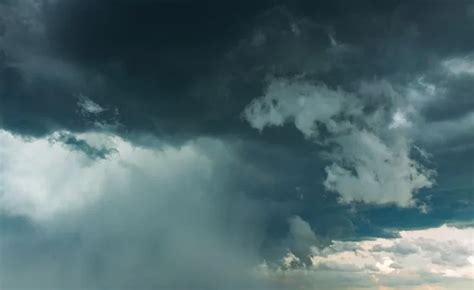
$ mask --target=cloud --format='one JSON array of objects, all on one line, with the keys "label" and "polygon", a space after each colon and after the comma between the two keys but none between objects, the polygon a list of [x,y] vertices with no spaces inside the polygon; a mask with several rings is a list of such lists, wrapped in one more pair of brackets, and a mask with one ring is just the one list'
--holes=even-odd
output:
[{"label": "cloud", "polygon": [[57,212],[70,210],[69,206],[74,207],[80,207],[85,203],[96,198],[100,191],[102,185],[100,171],[105,170],[107,164],[97,163],[95,168],[88,166],[88,157],[81,154],[77,151],[70,151],[59,143],[51,142],[46,139],[40,139],[28,141],[2,130],[1,135],[2,149],[1,153],[2,165],[1,171],[2,181],[1,196],[2,204],[1,211],[16,215],[23,215],[40,220],[53,218]]},{"label": "cloud", "polygon": [[[401,102],[399,95],[386,83],[363,84],[356,93],[350,93],[340,90],[332,90],[323,85],[314,85],[308,82],[280,80],[276,79],[270,83],[264,96],[255,100],[248,105],[243,114],[252,127],[260,130],[269,126],[282,126],[286,123],[292,123],[306,137],[327,148],[325,156],[332,164],[326,167],[327,177],[324,183],[327,190],[338,192],[343,202],[361,201],[380,204],[395,203],[401,206],[408,206],[412,204],[413,193],[424,187],[431,187],[433,172],[410,157],[411,143],[403,133],[399,110],[395,107]],[[399,119],[396,127],[390,119],[392,114]]]},{"label": "cloud", "polygon": [[[474,253],[472,236],[474,232],[472,228],[458,229],[444,225],[436,228],[408,231],[400,231],[400,238],[390,239],[380,239],[352,242],[334,241],[331,246],[321,249],[314,247],[310,265],[304,268],[274,268],[267,266],[260,268],[261,274],[272,279],[281,279],[288,282],[288,287],[304,287],[310,289],[453,289],[451,285],[457,285],[458,289],[469,289],[474,277],[473,265],[470,261]],[[442,255],[445,250],[449,251],[451,255]]]},{"label": "cloud", "polygon": [[[50,137],[28,140],[1,130],[2,150],[2,186],[2,209],[14,215],[18,214],[27,216],[39,221],[54,219],[59,213],[73,210],[100,197],[107,186],[118,183],[112,180],[123,181],[123,187],[127,184],[126,176],[130,176],[132,168],[140,168],[155,173],[161,179],[170,175],[162,164],[179,164],[176,166],[186,166],[186,162],[201,162],[202,176],[209,174],[210,166],[208,158],[194,151],[192,145],[178,149],[169,148],[158,152],[137,148],[120,137],[105,133],[84,133],[76,137],[68,132],[57,132]],[[182,170],[176,168],[176,174]]]},{"label": "cloud", "polygon": [[[457,119],[451,120],[443,120],[432,122],[428,124],[423,124],[419,133],[421,140],[431,144],[444,144],[442,151],[451,150],[465,150],[472,146],[471,140],[474,135],[468,130],[474,126],[474,111],[473,111]],[[463,144],[459,146],[459,141]]]},{"label": "cloud", "polygon": [[[209,139],[191,141],[179,148],[165,146],[158,149],[139,147],[115,135],[97,132],[89,132],[76,136],[94,146],[113,146],[117,152],[104,159],[91,159],[82,152],[44,138],[26,139],[1,130],[1,219],[22,218],[36,230],[3,232],[0,241],[2,287],[30,289],[34,288],[105,289],[154,288],[179,289],[192,287],[196,289],[235,289],[250,288],[265,289],[263,284],[252,277],[250,271],[258,259],[255,252],[258,246],[258,216],[251,203],[226,192],[236,190],[227,185],[220,164],[233,159],[221,141]],[[237,213],[247,212],[247,216],[255,223],[255,235],[251,234],[253,226],[233,214],[234,209]]]},{"label": "cloud", "polygon": [[95,115],[100,113],[104,111],[105,109],[101,107],[101,106],[94,102],[92,100],[85,96],[81,95],[79,98],[78,105],[80,109],[80,112],[85,115],[91,114]]},{"label": "cloud", "polygon": [[90,158],[93,159],[99,158],[106,159],[110,154],[117,153],[117,150],[113,148],[108,148],[102,145],[101,147],[97,147],[91,146],[86,140],[76,138],[73,134],[66,132],[55,132],[48,138],[50,142],[62,142],[66,146],[67,146],[72,150],[76,150],[82,152]]},{"label": "cloud", "polygon": [[246,108],[243,114],[244,118],[249,121],[252,127],[261,130],[268,126],[281,126],[290,120],[294,122],[295,126],[308,138],[312,137],[316,137],[320,134],[316,122],[327,124],[334,130],[340,130],[331,118],[343,111],[345,106],[352,102],[352,98],[344,96],[345,92],[334,91],[324,86],[320,86],[316,87],[308,83],[303,83],[299,82],[293,83],[283,80],[275,80],[270,83],[264,97],[252,101]]},{"label": "cloud", "polygon": [[311,228],[309,224],[298,216],[294,216],[289,219],[289,242],[289,256],[286,257],[286,266],[301,266],[301,263],[305,263],[303,265],[310,262],[309,257],[310,252],[312,247],[318,247],[323,245],[323,243],[316,235]]},{"label": "cloud", "polygon": [[[93,289],[148,288],[249,289],[278,289],[297,282],[325,289],[337,289],[330,280],[339,282],[339,288],[377,288],[376,280],[348,264],[342,272],[330,269],[308,270],[310,252],[326,245],[328,240],[353,240],[394,236],[394,230],[437,226],[444,222],[456,223],[472,219],[472,147],[473,76],[470,71],[474,22],[471,1],[400,2],[275,0],[261,1],[148,1],[40,0],[0,1],[0,163],[2,198],[0,220],[0,272],[2,286]],[[247,273],[264,258],[269,268],[284,257],[292,271],[262,279]],[[392,257],[375,261],[368,271],[398,271],[400,264]],[[437,250],[435,263],[463,264],[463,256]],[[430,274],[410,277],[419,287],[441,287]],[[419,254],[421,249],[402,243],[386,248],[407,256]],[[251,127],[240,115],[247,108],[253,108]],[[396,288],[396,276],[385,275],[387,288]],[[333,243],[342,252],[356,245]],[[452,280],[448,288],[463,288]],[[459,251],[455,245],[445,243],[444,247]],[[438,172],[435,187],[432,167]],[[424,247],[437,248],[431,242]]]},{"label": "cloud", "polygon": [[393,115],[391,124],[389,125],[389,129],[395,129],[401,127],[407,127],[411,126],[411,122],[409,120],[408,121],[406,116],[402,111],[398,110]]},{"label": "cloud", "polygon": [[456,75],[461,74],[467,74],[474,75],[474,60],[472,55],[467,55],[469,56],[461,57],[456,57],[446,60],[443,62],[443,66],[450,72]]}]

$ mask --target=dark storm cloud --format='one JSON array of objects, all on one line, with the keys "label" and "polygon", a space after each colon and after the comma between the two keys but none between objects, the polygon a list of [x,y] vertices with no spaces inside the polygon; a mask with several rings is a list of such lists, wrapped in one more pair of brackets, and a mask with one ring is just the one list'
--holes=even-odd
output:
[{"label": "dark storm cloud", "polygon": [[[33,132],[45,132],[55,125],[83,130],[73,115],[73,94],[84,93],[94,99],[117,106],[131,128],[153,130],[161,134],[195,134],[249,132],[247,127],[238,117],[247,103],[262,93],[268,75],[294,76],[304,74],[333,86],[349,86],[361,79],[381,78],[406,79],[414,73],[422,72],[445,57],[463,53],[471,49],[472,19],[470,2],[461,1],[449,6],[445,1],[435,1],[428,5],[423,1],[410,2],[392,1],[381,3],[370,1],[354,3],[341,2],[271,1],[244,1],[225,3],[217,1],[49,1],[49,5],[37,6],[35,11],[18,15],[36,20],[23,23],[24,29],[12,28],[16,23],[11,19],[7,19],[5,42],[7,46],[2,81],[10,80],[3,87],[4,108],[4,126],[15,128],[31,127]],[[28,112],[27,116],[17,116],[7,113],[14,110]],[[9,47],[26,46],[21,55]],[[49,70],[59,71],[61,62],[64,72],[58,75],[50,74]],[[34,71],[34,62],[42,62],[41,71]],[[24,76],[30,72],[34,79],[28,82]]]},{"label": "dark storm cloud", "polygon": [[[220,163],[215,183],[225,183],[221,201],[215,203],[205,196],[204,200],[219,208],[216,215],[224,225],[217,237],[198,239],[201,244],[220,244],[229,236],[248,246],[245,250],[259,252],[250,258],[277,261],[290,250],[302,260],[306,259],[312,242],[324,244],[333,239],[354,240],[375,236],[394,237],[397,229],[437,226],[447,221],[472,221],[472,180],[473,136],[469,129],[474,108],[472,93],[474,89],[473,74],[468,72],[454,73],[446,67],[446,60],[468,59],[474,50],[474,1],[213,1],[139,1],[47,0],[41,1],[0,1],[0,126],[8,131],[27,136],[46,136],[58,130],[68,130],[56,139],[70,149],[85,153],[99,163],[117,155],[112,147],[96,147],[74,134],[89,131],[111,131],[142,148],[152,148],[170,144],[178,148],[202,135],[222,140],[236,156],[234,161]],[[387,81],[400,94],[415,90],[418,111],[410,113],[421,120],[410,137],[434,153],[431,161],[438,174],[436,187],[416,193],[416,208],[399,208],[393,205],[339,204],[337,194],[326,192],[323,184],[328,161],[320,154],[322,146],[307,141],[290,123],[258,133],[242,118],[242,111],[256,98],[263,96],[274,78],[309,81],[352,93],[364,82]],[[187,286],[197,281],[204,289],[213,286],[210,272],[216,271],[235,283],[236,275],[219,266],[223,257],[233,259],[226,252],[236,248],[219,248],[217,254],[207,249],[193,256],[200,247],[180,241],[213,232],[204,220],[188,232],[182,220],[162,225],[154,206],[161,201],[152,195],[154,188],[139,188],[146,193],[143,214],[130,220],[122,217],[112,225],[132,231],[146,225],[135,239],[120,231],[132,245],[131,250],[120,243],[108,253],[119,263],[127,258],[116,258],[124,251],[131,257],[147,257],[149,250],[166,259],[164,263],[143,259],[170,276],[169,282]],[[116,208],[93,209],[88,220],[93,225],[89,231],[75,228],[76,232],[86,233],[85,261],[77,263],[80,270],[68,272],[80,286],[81,278],[89,277],[101,287],[111,283],[114,267],[106,254],[100,255],[117,234],[106,225],[94,225],[95,220],[113,220],[117,208],[127,212],[129,203],[144,206],[132,198],[115,201]],[[69,250],[81,244],[80,237],[60,234],[59,241],[45,240],[34,254],[38,264],[30,267],[31,276],[44,260],[53,266],[38,276],[53,281],[64,265],[40,254],[44,248]],[[163,243],[172,254],[186,248],[176,261],[153,243],[163,238],[154,233],[150,240],[146,230],[154,231],[157,224],[170,232],[171,239]],[[187,219],[196,208],[180,194],[173,205],[177,218]],[[385,95],[379,94],[363,106],[367,113],[387,105],[389,113],[397,109],[385,103]],[[2,246],[12,260],[31,245],[9,243]],[[124,283],[134,282],[133,264],[126,264],[119,272]],[[18,220],[1,221],[2,225],[30,233],[34,231]],[[190,275],[208,253],[219,261],[207,261],[199,274]],[[143,285],[154,282],[151,270],[140,274]],[[101,230],[106,233],[96,241],[87,240],[91,232],[97,236]],[[179,283],[183,268],[189,279]],[[159,140],[143,137],[143,133],[158,136]],[[63,254],[64,263],[76,258]],[[436,86],[436,92],[428,94],[430,85]],[[15,283],[18,276],[10,276],[8,282]],[[20,260],[12,269],[22,269]],[[426,213],[419,211],[424,205],[428,208]]]},{"label": "dark storm cloud", "polygon": [[433,80],[437,84],[441,84],[442,87],[447,89],[443,92],[442,92],[439,100],[427,106],[424,113],[428,121],[439,121],[460,118],[471,112],[474,107],[474,99],[472,96],[472,84],[474,81],[474,75],[465,75],[450,77],[443,74],[442,79]]},{"label": "dark storm cloud", "polygon": [[[459,1],[454,5],[445,1],[414,1],[409,3],[400,1],[366,1],[355,3],[340,1],[323,2],[293,1],[243,1],[227,3],[215,1],[72,1],[7,2],[2,4],[3,46],[1,62],[2,127],[27,135],[41,135],[60,128],[81,132],[97,125],[77,113],[78,95],[84,94],[100,105],[117,108],[124,133],[136,130],[152,132],[160,136],[179,135],[181,140],[197,135],[224,134],[266,139],[270,143],[279,143],[310,152],[314,149],[302,144],[303,138],[288,127],[258,135],[241,118],[242,111],[251,100],[263,94],[270,75],[311,78],[330,85],[351,88],[359,81],[376,78],[387,79],[402,87],[422,74],[427,74],[446,59],[464,55],[472,51],[472,1]],[[454,119],[471,111],[469,94],[470,76],[444,76],[442,106],[435,101],[422,110],[428,121]]]}]

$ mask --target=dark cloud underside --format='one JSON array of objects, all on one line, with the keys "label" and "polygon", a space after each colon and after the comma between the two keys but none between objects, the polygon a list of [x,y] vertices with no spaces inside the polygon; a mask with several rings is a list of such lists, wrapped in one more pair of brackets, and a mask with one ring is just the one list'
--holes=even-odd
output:
[{"label": "dark cloud underside", "polygon": [[[51,172],[55,176],[37,188],[41,193],[51,179],[63,185],[51,186],[59,193],[75,186],[75,174],[95,181],[115,177],[116,182],[105,181],[104,194],[86,214],[65,218],[65,225],[44,229],[21,215],[0,214],[1,249],[12,266],[0,265],[0,273],[8,273],[5,284],[32,287],[29,282],[19,283],[20,271],[56,287],[65,287],[69,278],[76,288],[148,287],[197,285],[197,289],[232,289],[236,287],[268,287],[243,270],[263,260],[277,264],[289,250],[306,264],[312,244],[323,247],[335,240],[361,240],[370,237],[396,238],[399,230],[472,222],[474,179],[474,1],[408,1],[394,0],[334,1],[274,0],[252,1],[122,0],[110,1],[80,0],[0,1],[0,138],[0,156],[11,162],[0,170],[0,183],[23,160],[32,166],[17,170],[27,175],[46,155],[8,154],[21,140],[43,149],[43,138],[56,152]],[[403,182],[379,182],[405,165],[411,170],[405,198],[392,195]],[[364,178],[365,169],[375,176],[373,189],[354,193],[350,190]],[[82,168],[68,176],[56,169],[74,160]],[[330,172],[351,182],[328,186]],[[48,215],[39,208],[30,207],[33,217]],[[82,172],[83,168],[97,173],[97,180]],[[151,178],[157,170],[170,180]],[[240,285],[239,275],[247,275],[249,283]],[[169,166],[169,173],[151,161]],[[119,170],[108,164],[125,168],[128,178]],[[138,200],[127,195],[130,191],[142,197]],[[76,269],[64,269],[70,260]],[[416,182],[417,173],[428,180]],[[36,262],[24,269],[28,258]],[[36,274],[42,263],[50,265]],[[145,269],[135,275],[134,266]],[[115,200],[112,193],[124,194]],[[154,269],[162,274],[156,279]],[[106,138],[104,145],[96,140]],[[85,195],[97,189],[87,189]]]}]

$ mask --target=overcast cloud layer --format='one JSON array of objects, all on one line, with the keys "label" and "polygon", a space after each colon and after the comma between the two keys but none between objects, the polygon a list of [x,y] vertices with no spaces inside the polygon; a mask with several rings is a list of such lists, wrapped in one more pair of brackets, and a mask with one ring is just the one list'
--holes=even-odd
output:
[{"label": "overcast cloud layer", "polygon": [[474,37],[474,1],[341,1],[269,0],[259,1],[115,0],[0,0],[0,289],[262,289],[471,289],[474,282]]}]

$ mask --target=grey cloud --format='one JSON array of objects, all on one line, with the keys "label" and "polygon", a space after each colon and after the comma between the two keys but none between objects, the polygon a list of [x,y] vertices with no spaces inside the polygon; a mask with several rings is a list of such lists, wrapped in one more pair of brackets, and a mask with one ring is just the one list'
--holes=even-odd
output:
[{"label": "grey cloud", "polygon": [[419,246],[418,246],[410,241],[406,241],[402,240],[403,241],[398,241],[394,243],[394,245],[386,247],[378,245],[373,248],[374,251],[378,251],[393,252],[402,255],[407,255],[414,254],[419,252]]},{"label": "grey cloud", "polygon": [[99,114],[105,111],[105,109],[85,96],[81,95],[80,94],[78,104],[81,114],[86,115],[94,115]]},{"label": "grey cloud", "polygon": [[470,265],[467,259],[472,252],[472,249],[470,249],[470,245],[454,240],[447,241],[443,243],[436,243],[431,240],[427,239],[419,239],[416,243],[421,250],[428,252],[431,259],[435,264],[444,265],[454,267],[458,267],[463,266]]},{"label": "grey cloud", "polygon": [[[261,93],[264,79],[269,75],[289,76],[310,75],[332,86],[350,86],[354,81],[381,76],[402,80],[429,69],[435,60],[469,51],[469,43],[464,37],[457,37],[458,47],[454,50],[438,39],[453,37],[454,33],[446,33],[447,28],[432,20],[457,15],[450,20],[458,35],[469,34],[469,25],[463,25],[471,20],[464,11],[465,2],[448,6],[440,0],[426,8],[421,2],[376,4],[369,1],[359,6],[345,3],[312,3],[304,1],[261,1],[257,4],[249,1],[223,5],[217,1],[194,3],[186,1],[162,1],[155,3],[147,1],[120,1],[112,8],[106,3],[94,1],[38,1],[33,5],[27,1],[21,1],[17,4],[2,4],[15,13],[10,19],[28,19],[22,30],[8,24],[6,30],[8,37],[3,39],[4,43],[22,46],[22,55],[16,49],[6,49],[8,59],[17,59],[14,66],[22,80],[25,75],[42,76],[41,82],[33,85],[20,80],[17,87],[4,93],[5,105],[15,110],[29,111],[27,99],[33,99],[34,91],[41,91],[45,101],[63,104],[61,112],[52,109],[40,102],[23,118],[4,113],[4,126],[18,130],[24,127],[31,127],[30,134],[41,129],[42,134],[57,127],[80,130],[84,129],[70,118],[73,99],[66,96],[82,93],[94,97],[99,96],[122,112],[128,127],[167,135],[223,133],[250,134],[237,116],[249,101]],[[266,41],[257,47],[251,45],[256,30],[265,36]],[[133,20],[133,25],[125,24],[132,16],[149,22]],[[392,66],[385,59],[396,59],[397,66]],[[35,32],[35,27],[44,26],[44,33]],[[426,11],[421,18],[412,11]],[[238,17],[228,17],[231,8]],[[23,101],[12,100],[23,94]],[[400,43],[410,44],[405,49]],[[214,17],[204,17],[210,12]]]},{"label": "grey cloud", "polygon": [[[170,203],[172,221],[162,222],[168,216],[154,210],[164,202],[150,193],[158,186],[143,175],[156,173],[127,162],[134,188],[118,188],[115,192],[148,192],[143,203],[127,198],[100,203],[103,210],[91,209],[87,225],[81,224],[82,214],[71,226],[71,233],[59,226],[56,233],[32,234],[30,244],[23,237],[3,244],[8,255],[9,283],[25,282],[15,270],[38,278],[39,282],[65,288],[68,276],[81,287],[89,280],[97,288],[111,286],[115,278],[126,284],[133,280],[133,269],[145,269],[135,277],[154,284],[154,273],[143,265],[149,262],[170,276],[168,282],[184,287],[194,281],[204,288],[212,288],[207,270],[222,274],[222,287],[238,279],[226,269],[239,271],[262,257],[272,264],[291,248],[308,248],[304,235],[313,239],[308,228],[321,240],[344,239],[393,235],[397,229],[430,226],[472,219],[472,114],[470,61],[473,49],[473,1],[408,1],[291,1],[281,0],[259,1],[125,1],[59,0],[7,1],[0,1],[0,127],[14,134],[33,138],[67,131],[67,136],[52,143],[75,156],[85,152],[97,157],[84,163],[93,167],[119,157],[108,144],[102,148],[81,134],[106,133],[131,142],[138,148],[160,150],[185,148],[189,141],[204,137],[224,142],[230,150],[216,157],[216,179],[204,182],[212,195],[197,201],[186,196],[175,186],[177,199]],[[251,101],[264,95],[269,83],[276,79],[309,81],[328,97],[311,104],[319,119],[315,125],[302,115],[297,125],[301,131],[318,133],[318,144],[313,143],[297,130],[291,117],[281,126],[267,127],[261,134],[241,118],[241,113]],[[339,288],[350,286],[370,287],[370,282],[340,274],[322,273],[313,278],[302,270],[296,277],[324,289],[341,275]],[[410,179],[409,174],[390,182],[392,172],[408,172],[416,177],[429,176],[435,167],[438,175],[432,189],[426,186],[431,180]],[[216,205],[191,228],[186,227],[184,220],[207,204]],[[64,183],[56,189],[73,188],[77,181],[66,172],[52,174]],[[325,167],[338,178],[327,186],[346,194],[334,194],[324,189]],[[363,191],[357,169],[376,181],[368,192]],[[398,208],[391,203],[407,206],[411,201],[427,205],[431,210],[422,214],[415,208]],[[228,251],[235,251],[245,267],[226,265],[219,257],[234,259]],[[413,144],[433,154],[428,162],[410,149]],[[178,282],[181,273],[189,273],[194,268],[201,269],[202,279],[190,274],[188,281]],[[291,216],[299,216],[308,226],[300,227],[288,222]],[[353,132],[330,141],[334,123],[342,133]],[[209,156],[214,156],[215,147],[207,143],[199,147]],[[214,260],[205,258],[211,245],[217,248]],[[240,249],[228,244],[228,239],[247,246]],[[80,203],[90,195],[72,195]],[[53,169],[45,170],[38,180],[44,180]],[[122,177],[109,181],[110,186],[128,178]],[[367,152],[365,137],[374,142]],[[196,235],[196,244],[186,245],[183,240],[193,240]],[[337,203],[344,195],[351,203]],[[214,226],[217,218],[228,226]],[[161,263],[149,252],[165,258]],[[386,165],[383,158],[388,153],[391,157]],[[45,202],[31,197],[32,204]],[[24,261],[33,261],[27,270]],[[204,173],[194,172],[191,179]],[[39,153],[32,161],[41,160]],[[300,242],[291,235],[301,236]]]},{"label": "grey cloud", "polygon": [[[15,231],[3,236],[0,243],[2,256],[0,271],[2,278],[2,287],[31,289],[37,287],[54,289],[65,287],[72,289],[127,289],[131,288],[148,289],[156,288],[179,289],[192,287],[196,289],[265,289],[265,285],[252,276],[251,269],[259,260],[256,250],[259,242],[258,225],[261,210],[243,197],[230,198],[220,192],[236,190],[226,184],[224,172],[218,171],[219,163],[233,158],[220,142],[213,140],[200,140],[181,149],[168,149],[164,151],[155,151],[151,149],[128,148],[124,141],[116,141],[120,151],[108,159],[85,165],[73,162],[69,166],[80,167],[87,172],[96,171],[94,185],[84,179],[71,187],[52,176],[46,180],[51,186],[45,186],[46,190],[57,189],[41,198],[50,199],[50,204],[37,203],[36,207],[48,207],[61,196],[66,196],[71,191],[95,191],[98,195],[97,200],[85,195],[77,198],[90,199],[87,204],[62,203],[63,211],[52,212],[54,218],[38,219],[30,212],[21,210],[21,198],[9,209],[9,214],[29,217],[37,231],[27,232],[30,237],[19,243]],[[236,216],[246,213],[254,226]],[[37,172],[42,168],[33,168],[40,179],[45,173]],[[17,198],[7,192],[4,200]],[[213,150],[213,156],[207,155],[206,150]],[[61,168],[73,172],[77,168]],[[33,177],[29,181],[31,186],[35,186]],[[251,231],[255,226],[255,236]],[[104,169],[104,162],[109,165]]]},{"label": "grey cloud", "polygon": [[311,248],[316,247],[320,247],[324,245],[324,242],[319,238],[315,234],[308,223],[303,220],[299,216],[295,216],[288,219],[289,225],[289,235],[288,239],[289,247],[289,251],[301,260],[301,262],[305,264],[309,264],[310,262],[309,257],[310,259]]},{"label": "grey cloud", "polygon": [[[365,289],[377,289],[387,287],[393,287],[397,289],[431,289],[432,285],[437,285],[443,289],[451,289],[454,284],[456,288],[467,289],[472,285],[472,249],[465,248],[472,245],[472,229],[457,229],[443,226],[436,228],[414,231],[401,232],[400,238],[390,239],[364,240],[355,242],[339,241],[333,241],[332,245],[313,252],[311,259],[312,264],[299,268],[277,267],[270,267],[266,266],[262,272],[266,276],[284,279],[293,287],[307,287],[311,289],[352,289],[356,286]],[[441,248],[446,249],[454,249],[452,258],[439,253]],[[334,279],[331,275],[338,275],[339,279]],[[346,285],[347,280],[352,282]]]},{"label": "grey cloud", "polygon": [[338,192],[343,202],[362,201],[382,204],[391,202],[408,207],[412,202],[413,193],[424,187],[432,187],[433,171],[425,168],[416,161],[410,158],[410,143],[403,133],[403,129],[391,128],[392,117],[397,111],[397,107],[403,105],[403,98],[388,84],[383,82],[371,84],[364,82],[356,93],[348,93],[339,89],[332,90],[323,85],[314,85],[305,81],[274,80],[270,83],[265,95],[249,104],[243,114],[252,127],[261,130],[268,126],[281,126],[287,123],[293,123],[300,132],[307,138],[328,147],[325,156],[333,163],[326,167],[327,177],[323,184],[328,190]]},{"label": "grey cloud", "polygon": [[106,159],[110,154],[118,153],[117,149],[113,148],[104,147],[104,146],[98,148],[91,145],[85,140],[76,138],[74,135],[66,132],[60,132],[53,135],[50,139],[51,142],[60,142],[72,150],[76,150],[82,152],[90,158],[93,159]]}]

